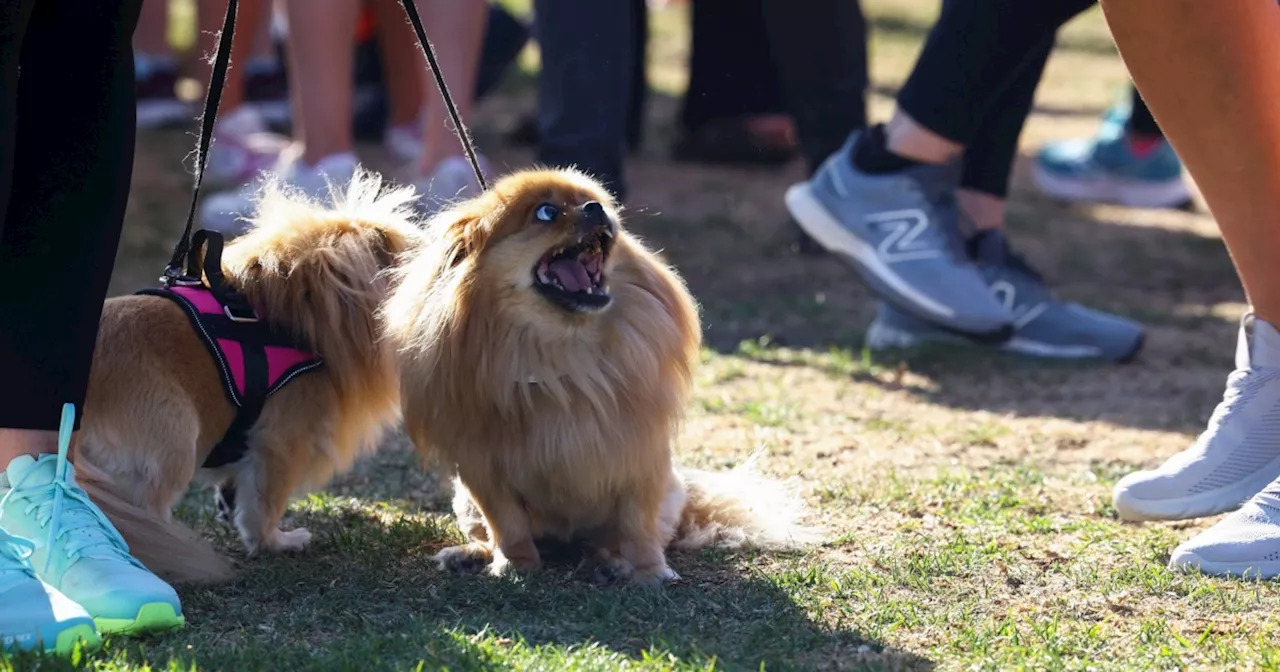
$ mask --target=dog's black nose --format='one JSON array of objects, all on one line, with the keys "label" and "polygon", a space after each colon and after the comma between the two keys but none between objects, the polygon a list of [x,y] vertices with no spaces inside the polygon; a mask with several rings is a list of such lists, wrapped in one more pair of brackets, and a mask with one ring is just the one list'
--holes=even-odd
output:
[{"label": "dog's black nose", "polygon": [[578,228],[584,234],[591,234],[602,230],[608,237],[613,237],[616,232],[616,225],[605,211],[601,203],[594,201],[588,201],[581,206],[581,213],[578,220]]}]

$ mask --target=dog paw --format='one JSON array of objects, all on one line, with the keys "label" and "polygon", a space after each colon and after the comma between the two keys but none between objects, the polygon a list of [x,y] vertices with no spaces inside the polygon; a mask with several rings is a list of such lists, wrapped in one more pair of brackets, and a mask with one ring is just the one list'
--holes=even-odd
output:
[{"label": "dog paw", "polygon": [[275,536],[264,544],[265,549],[275,553],[289,552],[300,552],[306,549],[312,540],[312,534],[304,527],[288,531],[280,530]]},{"label": "dog paw", "polygon": [[490,566],[494,559],[490,550],[477,542],[463,545],[446,548],[437,553],[433,558],[439,569],[460,575],[472,575],[480,573]]},{"label": "dog paw", "polygon": [[651,569],[641,570],[637,569],[632,576],[632,580],[635,584],[647,587],[659,587],[665,584],[675,582],[680,580],[680,576],[668,566],[662,565]]},{"label": "dog paw", "polygon": [[235,507],[235,487],[228,485],[222,485],[214,489],[214,498],[217,509],[216,519],[220,522],[227,524],[233,524]]},{"label": "dog paw", "polygon": [[542,561],[538,558],[511,557],[495,552],[492,563],[489,567],[489,575],[496,577],[500,577],[512,572],[528,573],[540,569]]},{"label": "dog paw", "polygon": [[620,581],[631,578],[634,573],[634,567],[626,560],[620,557],[615,557],[601,560],[591,573],[590,582],[595,585],[602,587],[614,585]]}]

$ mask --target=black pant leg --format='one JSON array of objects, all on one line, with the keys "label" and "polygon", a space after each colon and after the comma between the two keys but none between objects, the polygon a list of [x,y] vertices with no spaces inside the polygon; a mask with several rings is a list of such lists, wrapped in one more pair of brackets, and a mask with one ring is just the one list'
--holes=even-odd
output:
[{"label": "black pant leg", "polygon": [[13,146],[13,174],[0,249],[0,382],[0,427],[53,430],[59,427],[62,403],[83,405],[102,306],[114,263],[131,182],[135,136],[135,93],[131,40],[140,10],[141,0],[41,0],[35,5],[23,37],[16,99],[17,129]]}]

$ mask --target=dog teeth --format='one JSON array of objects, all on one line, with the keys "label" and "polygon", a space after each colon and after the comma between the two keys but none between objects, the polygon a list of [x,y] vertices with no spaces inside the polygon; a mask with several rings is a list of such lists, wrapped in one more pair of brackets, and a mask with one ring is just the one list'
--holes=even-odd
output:
[{"label": "dog teeth", "polygon": [[551,284],[551,279],[543,268],[539,268],[537,272],[537,276],[539,281],[544,284]]}]

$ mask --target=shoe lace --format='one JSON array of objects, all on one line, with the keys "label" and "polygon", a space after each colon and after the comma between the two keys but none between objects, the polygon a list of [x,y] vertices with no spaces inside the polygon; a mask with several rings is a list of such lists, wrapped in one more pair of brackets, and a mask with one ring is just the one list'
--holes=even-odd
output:
[{"label": "shoe lace", "polygon": [[0,517],[11,500],[28,502],[23,514],[29,515],[33,513],[41,528],[48,528],[47,545],[49,549],[43,570],[47,572],[53,560],[55,544],[65,539],[62,551],[70,559],[75,560],[86,556],[89,550],[104,551],[108,557],[130,558],[127,545],[120,534],[101,511],[68,476],[69,464],[67,454],[75,417],[74,406],[68,403],[64,408],[61,425],[55,478],[44,484],[25,486],[26,482],[36,470],[30,470],[12,486],[10,490],[0,501]]},{"label": "shoe lace", "polygon": [[11,535],[0,528],[0,574],[12,571],[19,571],[28,574],[32,573],[27,561],[34,552],[34,544],[26,539]]}]

